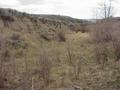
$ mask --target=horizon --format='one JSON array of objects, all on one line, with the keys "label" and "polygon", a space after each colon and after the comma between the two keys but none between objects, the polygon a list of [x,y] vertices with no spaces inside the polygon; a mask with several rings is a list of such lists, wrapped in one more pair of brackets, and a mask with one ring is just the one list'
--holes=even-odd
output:
[{"label": "horizon", "polygon": [[[101,4],[101,0],[94,0],[89,1],[85,0],[70,0],[72,1],[64,0],[59,1],[55,0],[35,0],[37,1],[32,0],[28,1],[30,0],[4,0],[5,1],[0,0],[0,8],[8,8],[17,10],[21,12],[25,12],[31,14],[39,14],[52,15],[69,16],[73,18],[82,19],[95,19],[95,13],[98,13],[94,11],[97,7],[100,2]],[[120,17],[120,13],[118,12],[119,10],[119,5],[120,1],[116,0],[115,1],[113,5],[114,7],[114,13],[115,11],[114,17]],[[102,0],[103,1],[105,0]]]}]

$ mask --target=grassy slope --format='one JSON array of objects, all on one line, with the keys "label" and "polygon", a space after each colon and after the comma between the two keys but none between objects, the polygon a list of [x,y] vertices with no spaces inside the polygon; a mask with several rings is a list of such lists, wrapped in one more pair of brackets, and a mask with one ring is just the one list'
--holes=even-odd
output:
[{"label": "grassy slope", "polygon": [[[8,31],[4,31],[3,36],[4,34],[7,38],[8,37],[12,35],[12,33],[16,33],[20,34],[20,36],[24,38],[26,43],[28,44],[28,46],[25,50],[20,48],[16,49],[11,48],[10,51],[15,58],[16,58],[15,63],[16,61],[16,70],[18,74],[18,76],[23,74],[22,73],[25,71],[25,60],[27,61],[28,67],[30,71],[30,72],[34,72],[34,69],[36,69],[36,62],[38,59],[38,57],[39,51],[43,49],[44,47],[48,52],[48,53],[53,61],[53,65],[54,65],[51,72],[52,79],[55,81],[50,84],[50,87],[59,88],[69,87],[74,84],[79,86],[83,88],[85,88],[85,90],[114,90],[114,88],[118,88],[118,90],[119,90],[120,84],[119,79],[120,81],[120,66],[114,62],[112,61],[108,62],[104,69],[101,69],[101,66],[96,64],[96,62],[94,59],[94,46],[92,42],[91,43],[91,38],[88,33],[79,33],[81,32],[76,33],[74,32],[66,34],[66,37],[67,41],[65,42],[54,41],[54,40],[49,42],[44,40],[44,39],[37,37],[39,36],[35,33],[29,34],[31,33],[24,33],[13,31],[9,30],[11,31],[6,30]],[[81,71],[79,75],[79,78],[76,80],[74,76],[74,70],[73,66],[69,64],[69,61],[67,49],[69,46],[69,50],[70,49],[73,62],[75,62],[82,57],[85,60],[81,60],[80,67],[81,65]],[[111,58],[109,59],[113,59],[113,55],[110,48]],[[36,81],[37,84],[39,81],[38,79],[38,82]]]},{"label": "grassy slope", "polygon": [[[27,49],[21,49],[23,48],[14,49],[13,47],[9,47],[11,55],[15,58],[15,65],[17,73],[16,77],[14,77],[14,81],[17,83],[20,79],[17,77],[22,76],[22,75],[25,71],[25,61],[27,61],[28,67],[31,73],[32,72],[33,72],[37,65],[36,60],[37,62],[38,58],[39,51],[45,48],[50,56],[53,62],[53,66],[51,71],[51,75],[54,82],[50,83],[50,87],[54,87],[55,89],[56,90],[56,88],[69,87],[74,84],[84,88],[84,90],[119,90],[120,88],[120,68],[119,63],[117,63],[113,62],[114,59],[113,50],[111,50],[111,45],[109,44],[108,43],[110,56],[110,60],[102,70],[101,65],[97,65],[95,60],[94,57],[94,46],[92,42],[91,43],[91,38],[88,33],[78,33],[70,32],[66,34],[67,41],[65,42],[61,42],[54,40],[48,42],[43,39],[39,37],[38,33],[36,33],[36,30],[40,31],[42,30],[46,30],[46,32],[50,31],[49,28],[55,29],[56,30],[55,26],[50,25],[48,24],[44,24],[43,25],[41,21],[38,21],[40,25],[38,25],[37,29],[33,28],[37,26],[35,26],[31,23],[29,19],[23,19],[23,23],[21,20],[22,19],[18,20],[14,19],[18,22],[9,23],[12,24],[12,27],[8,28],[9,27],[5,28],[1,19],[0,22],[0,26],[1,34],[9,38],[13,33],[17,33],[21,35],[19,36],[25,39],[24,40],[23,44],[26,43],[28,44]],[[81,61],[80,65],[79,66],[81,67],[81,71],[77,80],[75,79],[74,74],[74,66],[69,63],[68,52],[67,50],[68,46],[71,52],[72,59],[73,63],[80,59]],[[62,25],[64,26],[60,29],[63,30],[63,29],[68,31],[69,27]],[[36,83],[40,82],[39,78],[37,81],[36,79]],[[19,26],[23,28],[21,32]],[[27,32],[31,30],[32,33]],[[10,28],[15,28],[17,29],[12,29]]]},{"label": "grassy slope", "polygon": [[[54,57],[54,55],[58,57],[59,57],[60,61],[54,61],[52,62],[57,64],[53,67],[52,72],[52,78],[56,81],[53,83],[51,83],[52,86],[57,87],[69,87],[74,83],[80,86],[80,87],[87,88],[84,90],[112,90],[115,88],[119,88],[119,84],[120,84],[118,80],[119,80],[120,73],[120,69],[119,65],[113,62],[108,62],[104,69],[101,69],[101,66],[97,65],[94,59],[93,48],[94,46],[90,40],[90,38],[89,34],[85,33],[74,33],[66,35],[67,41],[65,42],[58,42],[54,41],[50,42],[45,42],[47,41],[42,40],[42,43],[33,39],[29,40],[31,43],[32,44],[27,54],[28,56],[28,60],[32,61],[31,62],[32,67],[34,66],[33,63],[34,61],[35,63],[37,51],[38,51],[38,53],[40,48],[44,48],[48,50],[50,55]],[[72,66],[68,64],[67,52],[66,47],[70,47],[71,52],[73,56],[74,57],[72,57],[74,61],[80,58],[81,57],[83,57],[85,61],[80,61],[84,63],[79,64],[81,65],[81,70],[78,81],[74,79],[74,71]],[[66,86],[61,86],[62,81],[63,82],[61,78],[63,78],[64,76],[64,85]]]}]

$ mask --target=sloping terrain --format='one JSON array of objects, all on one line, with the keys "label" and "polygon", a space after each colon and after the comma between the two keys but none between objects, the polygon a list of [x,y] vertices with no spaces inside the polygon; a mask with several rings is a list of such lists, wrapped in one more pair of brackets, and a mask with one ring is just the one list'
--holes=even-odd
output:
[{"label": "sloping terrain", "polygon": [[33,15],[38,17],[41,18],[45,18],[50,20],[59,21],[63,22],[67,24],[74,23],[84,23],[87,22],[85,23],[89,22],[84,20],[80,19],[82,20],[78,19],[77,19],[67,16],[53,15],[46,15],[42,14],[44,15]]},{"label": "sloping terrain", "polygon": [[31,15],[24,13],[20,13],[20,12],[8,9],[1,9],[0,12],[0,29],[2,33],[2,30],[8,30],[12,32],[20,32],[33,33],[33,32],[37,34],[41,34],[38,36],[41,36],[42,38],[42,36],[47,39],[54,40],[52,39],[57,39],[57,32],[61,30],[63,31],[67,28],[68,31],[70,31],[70,28],[66,25],[63,24],[65,23],[62,23],[54,21],[49,20],[42,18],[40,19],[36,17],[34,17]]},{"label": "sloping terrain", "polygon": [[[32,15],[24,13],[19,12],[15,10],[7,9],[0,9],[0,68],[0,90],[120,90],[120,62],[115,62],[115,51],[113,48],[112,41],[108,40],[107,42],[106,35],[104,38],[104,32],[96,35],[88,32],[84,32],[85,29],[91,29],[102,30],[107,27],[100,28],[107,24],[102,23],[102,26],[100,23],[96,24],[91,24],[86,28],[86,24],[82,23],[83,28],[81,25],[81,21],[75,20],[69,17],[60,16],[36,15]],[[107,46],[104,50],[100,48],[101,52],[102,50],[106,52],[109,60],[104,63],[98,63],[98,59],[96,59],[95,52],[100,50],[98,49],[95,51],[95,47],[98,45],[103,46]],[[104,57],[104,53],[99,53],[98,57],[100,56],[102,57],[101,62]],[[106,39],[102,43],[104,45],[101,45],[101,37],[103,35],[102,39]],[[97,44],[91,39],[95,36],[95,40],[97,40]],[[119,50],[119,43],[113,43],[118,46],[118,52]],[[120,41],[115,39],[114,41]],[[106,25],[111,25],[110,23]],[[72,23],[72,25],[68,25]],[[100,37],[100,41],[99,38],[97,38]],[[118,29],[119,31],[119,26]]]},{"label": "sloping terrain", "polygon": [[[66,16],[67,17],[63,16],[57,16],[53,15],[53,16],[42,15],[36,16],[38,15],[32,15],[25,13],[19,12],[15,10],[7,9],[0,9],[0,28],[1,32],[3,29],[4,31],[9,29],[9,30],[17,32],[24,32],[33,33],[33,32],[38,34],[39,33],[41,37],[45,38],[46,40],[50,39],[51,40],[59,39],[59,37],[57,37],[57,35],[60,31],[61,32],[67,33],[73,30],[74,31],[72,27],[78,27],[78,29],[83,22],[82,20],[79,20],[71,18]],[[69,26],[72,25],[71,27]]]}]

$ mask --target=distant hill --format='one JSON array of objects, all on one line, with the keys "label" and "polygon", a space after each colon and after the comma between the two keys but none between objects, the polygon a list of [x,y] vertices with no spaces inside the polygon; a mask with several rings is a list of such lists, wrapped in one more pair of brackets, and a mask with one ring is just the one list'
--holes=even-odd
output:
[{"label": "distant hill", "polygon": [[86,20],[82,20],[73,18],[68,16],[52,15],[44,15],[30,14],[23,12],[19,12],[19,11],[7,8],[6,9],[4,8],[0,8],[0,30],[3,31],[8,30],[9,28],[9,32],[27,32],[31,33],[35,32],[37,34],[39,33],[41,37],[46,39],[49,40],[54,40],[58,39],[58,32],[62,32],[63,34],[63,32],[67,33],[71,31],[79,31],[83,28],[81,28],[83,24],[86,24],[87,22]]},{"label": "distant hill", "polygon": [[[103,22],[101,20],[97,20],[101,22],[95,23],[95,20],[89,20],[89,22],[86,20],[75,19],[71,17],[67,16],[51,15],[38,15],[30,14],[11,9],[7,9],[1,8],[0,11],[0,90],[120,90],[120,61],[115,61],[120,59],[120,29],[119,31],[120,25],[119,18],[113,18],[108,20],[109,23]],[[85,32],[86,30],[92,31],[94,32]],[[116,22],[111,23],[112,20]],[[113,29],[115,32],[114,34]],[[114,25],[114,27],[111,26]]]},{"label": "distant hill", "polygon": [[25,12],[20,12],[14,9],[4,8],[0,8],[0,15],[9,15],[13,16],[11,15],[18,16],[24,16],[24,15],[33,17],[42,18],[49,20],[57,21],[61,22],[70,23],[84,23],[89,21],[86,20],[73,18],[68,16],[57,15],[53,15],[39,14],[29,14]]},{"label": "distant hill", "polygon": [[44,18],[50,20],[59,21],[67,23],[84,23],[89,21],[86,20],[73,18],[68,16],[56,15],[48,15],[43,14],[39,15],[34,15],[40,18]]}]

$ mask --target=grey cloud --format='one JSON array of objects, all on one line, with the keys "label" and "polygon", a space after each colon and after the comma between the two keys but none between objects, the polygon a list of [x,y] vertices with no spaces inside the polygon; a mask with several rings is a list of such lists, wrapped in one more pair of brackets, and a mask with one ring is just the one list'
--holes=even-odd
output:
[{"label": "grey cloud", "polygon": [[42,4],[46,1],[44,0],[19,0],[20,3],[24,5],[35,4]]}]

